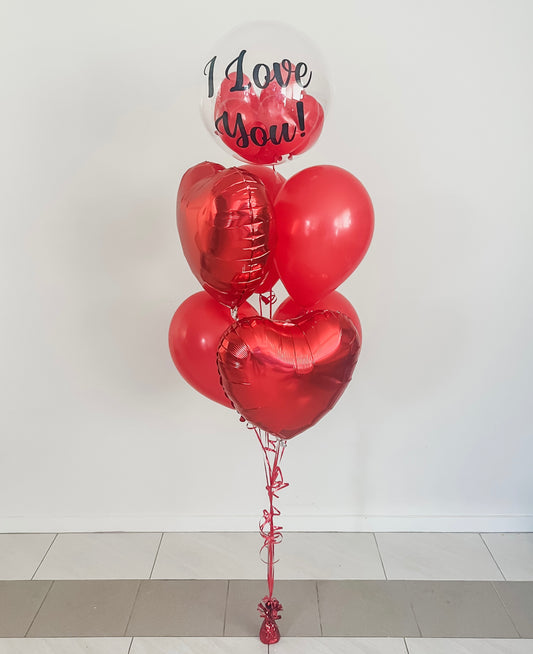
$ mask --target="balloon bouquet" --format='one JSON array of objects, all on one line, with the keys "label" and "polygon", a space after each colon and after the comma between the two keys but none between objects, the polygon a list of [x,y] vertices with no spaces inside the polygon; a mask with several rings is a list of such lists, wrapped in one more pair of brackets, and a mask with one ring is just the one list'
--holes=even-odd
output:
[{"label": "balloon bouquet", "polygon": [[[172,359],[185,380],[208,398],[235,410],[257,436],[263,451],[269,503],[259,524],[268,566],[268,593],[259,605],[263,622],[259,633],[262,643],[275,643],[281,637],[276,623],[283,606],[274,597],[274,546],[281,541],[281,527],[273,523],[280,513],[273,502],[285,485],[280,466],[286,442],[315,424],[336,404],[351,379],[361,348],[361,326],[355,308],[335,289],[356,269],[370,245],[374,222],[371,198],[357,178],[342,168],[326,165],[304,169],[286,181],[274,167],[308,150],[321,135],[328,98],[328,84],[319,55],[303,34],[281,24],[264,23],[247,25],[227,36],[204,67],[205,95],[202,104],[204,121],[217,142],[246,164],[229,168],[208,161],[190,168],[181,179],[177,200],[177,222],[183,252],[192,271],[204,289],[185,300],[172,318],[168,337]],[[273,314],[274,295],[272,288],[280,280],[290,296]],[[259,311],[246,301],[257,294]]]}]

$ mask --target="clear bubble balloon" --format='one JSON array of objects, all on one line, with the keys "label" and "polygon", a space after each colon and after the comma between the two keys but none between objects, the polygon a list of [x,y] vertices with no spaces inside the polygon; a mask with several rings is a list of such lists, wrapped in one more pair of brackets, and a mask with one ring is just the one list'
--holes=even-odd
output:
[{"label": "clear bubble balloon", "polygon": [[277,164],[307,151],[317,140],[322,130],[329,97],[329,82],[322,55],[308,37],[290,26],[275,22],[257,22],[243,25],[228,34],[214,47],[204,68],[204,86],[201,105],[203,118],[209,131],[220,145],[240,160],[255,164]]}]

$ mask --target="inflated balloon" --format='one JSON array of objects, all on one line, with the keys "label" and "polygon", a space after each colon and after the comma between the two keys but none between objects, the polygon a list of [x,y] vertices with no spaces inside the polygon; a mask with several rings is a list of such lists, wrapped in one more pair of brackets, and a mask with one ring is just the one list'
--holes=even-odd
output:
[{"label": "inflated balloon", "polygon": [[342,313],[327,311],[313,311],[291,322],[274,322],[262,317],[245,318],[233,324],[223,336],[218,349],[217,362],[224,391],[240,414],[253,425],[283,439],[289,439],[311,427],[333,407],[344,391],[350,380],[359,355],[360,339],[352,321]]},{"label": "inflated balloon", "polygon": [[[251,164],[238,167],[242,170],[247,171],[260,179],[266,187],[268,197],[273,204],[281,188],[285,182],[285,178],[272,168],[265,166]],[[261,294],[266,293],[272,289],[279,279],[279,276],[272,260],[268,273],[264,281],[254,292]]]},{"label": "inflated balloon", "polygon": [[355,270],[367,251],[373,234],[374,214],[370,197],[361,182],[349,172],[339,167],[324,165],[305,169],[293,176],[286,182],[277,196],[274,206],[276,221],[277,244],[275,254],[276,265],[282,282],[293,299],[301,306],[310,307],[333,291]]},{"label": "inflated balloon", "polygon": [[178,193],[177,210],[177,223],[183,251],[191,269],[205,290],[219,302],[230,307],[238,306],[263,285],[269,274],[273,275],[274,262],[271,253],[273,243],[272,222],[272,207],[266,187],[257,176],[243,169],[235,168],[225,169],[217,164],[205,162],[188,170],[182,178]]},{"label": "inflated balloon", "polygon": [[362,343],[362,330],[359,317],[355,309],[349,301],[339,291],[334,291],[311,307],[307,308],[299,306],[290,296],[278,307],[273,316],[273,320],[278,321],[290,321],[305,314],[310,311],[317,310],[327,310],[341,312],[350,318],[356,328]]},{"label": "inflated balloon", "polygon": [[272,167],[258,165],[249,164],[240,166],[239,169],[249,172],[260,180],[265,185],[268,196],[272,204],[274,203],[279,192],[286,181],[287,180]]},{"label": "inflated balloon", "polygon": [[239,159],[256,164],[275,164],[308,150],[317,140],[323,127],[324,113],[329,97],[329,84],[321,55],[307,37],[291,27],[275,22],[262,22],[243,25],[226,36],[213,50],[213,54],[204,67],[205,88],[202,104],[202,115],[210,132]]},{"label": "inflated balloon", "polygon": [[[187,299],[179,306],[170,323],[168,339],[171,356],[176,367],[184,379],[194,388],[207,397],[227,407],[232,407],[222,388],[216,362],[217,349],[223,334],[233,322],[230,310],[217,302],[207,293],[200,291]],[[244,317],[256,315],[256,311],[247,302],[239,307],[239,316]]]}]

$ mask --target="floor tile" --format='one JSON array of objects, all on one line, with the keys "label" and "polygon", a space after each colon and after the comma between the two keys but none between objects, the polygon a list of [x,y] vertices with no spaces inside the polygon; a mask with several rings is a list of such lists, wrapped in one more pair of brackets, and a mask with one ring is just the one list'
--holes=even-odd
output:
[{"label": "floor tile", "polygon": [[269,654],[408,654],[403,639],[395,638],[282,638],[278,644],[270,646]]},{"label": "floor tile", "polygon": [[499,580],[504,579],[479,534],[461,533],[380,533],[376,535],[386,574],[388,579],[453,580]]},{"label": "floor tile", "polygon": [[218,637],[204,638],[200,637],[192,638],[141,638],[134,639],[130,654],[267,654],[267,647],[256,638],[232,638]]},{"label": "floor tile", "polygon": [[440,637],[505,638],[519,637],[498,596],[490,582],[454,581],[405,581],[407,592],[423,637]]},{"label": "floor tile", "polygon": [[506,580],[528,580],[533,581],[533,533],[490,533],[481,535],[493,555]]},{"label": "floor tile", "polygon": [[20,637],[24,636],[51,586],[51,582],[39,581],[0,581],[0,637]]},{"label": "floor tile", "polygon": [[404,582],[398,581],[318,581],[318,587],[321,622],[324,636],[364,636],[368,637],[381,636],[403,637],[420,635],[405,589]]},{"label": "floor tile", "polygon": [[521,637],[526,638],[533,638],[533,582],[518,582],[494,582],[495,589],[501,599]]},{"label": "floor tile", "polygon": [[532,654],[533,650],[533,641],[520,639],[475,639],[471,638],[465,639],[453,639],[449,638],[437,639],[406,639],[409,654]]},{"label": "floor tile", "polygon": [[36,574],[34,579],[143,579],[149,577],[162,534],[152,533],[69,533],[59,534]]},{"label": "floor tile", "polygon": [[276,547],[276,558],[280,558],[276,566],[276,578],[281,579],[386,579],[373,533],[336,533],[332,532],[294,533],[286,532],[280,545]]},{"label": "floor tile", "polygon": [[[274,595],[281,603],[283,607],[278,625],[282,636],[321,636],[317,601],[316,582],[310,581],[297,581],[277,580],[275,584]],[[226,615],[225,636],[257,636],[261,625],[261,619],[257,607],[267,592],[267,586],[266,581],[247,581],[231,580],[229,587],[228,601]]]},{"label": "floor tile", "polygon": [[176,580],[170,581],[151,580],[142,582],[126,634],[134,636],[222,636],[227,593],[228,582],[220,580]]},{"label": "floor tile", "polygon": [[91,580],[87,581],[56,581],[50,590],[28,633],[29,637],[58,637],[115,636],[123,636],[137,593],[139,582],[131,580],[119,581],[115,580],[107,581]]},{"label": "floor tile", "polygon": [[131,638],[68,638],[51,638],[47,639],[31,638],[21,639],[0,639],[0,654],[128,654]]},{"label": "floor tile", "polygon": [[263,543],[259,534],[255,532],[232,533],[228,532],[213,532],[211,533],[165,533],[163,537],[152,575],[152,579],[260,579],[266,577],[266,567],[260,558],[260,549]]},{"label": "floor tile", "polygon": [[36,570],[51,544],[56,534],[0,534],[0,579],[9,580],[27,580],[31,579]]}]

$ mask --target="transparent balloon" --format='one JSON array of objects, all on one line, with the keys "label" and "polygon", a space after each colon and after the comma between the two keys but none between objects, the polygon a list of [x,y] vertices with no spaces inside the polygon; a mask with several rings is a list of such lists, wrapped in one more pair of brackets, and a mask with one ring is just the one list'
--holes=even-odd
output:
[{"label": "transparent balloon", "polygon": [[301,154],[314,145],[321,133],[330,93],[328,77],[322,54],[308,37],[290,26],[276,22],[256,22],[243,25],[227,34],[213,49],[203,71],[204,86],[201,104],[203,119],[209,131],[220,145],[241,161],[256,164],[277,164]]}]

